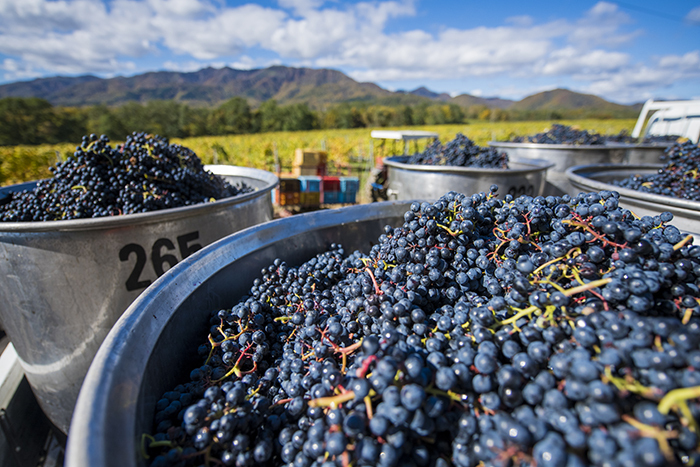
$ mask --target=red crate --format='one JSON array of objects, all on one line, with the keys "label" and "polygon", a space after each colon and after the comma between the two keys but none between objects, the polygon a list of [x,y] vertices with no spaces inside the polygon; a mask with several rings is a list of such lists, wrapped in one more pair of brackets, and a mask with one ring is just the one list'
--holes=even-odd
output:
[{"label": "red crate", "polygon": [[322,177],[322,190],[325,192],[340,192],[340,181],[339,177]]}]

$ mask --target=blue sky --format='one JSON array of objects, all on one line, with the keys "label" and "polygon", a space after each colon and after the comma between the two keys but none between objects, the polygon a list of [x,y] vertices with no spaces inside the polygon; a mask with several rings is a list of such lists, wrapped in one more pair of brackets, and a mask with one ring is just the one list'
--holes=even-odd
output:
[{"label": "blue sky", "polygon": [[40,77],[91,74],[103,77],[128,76],[154,70],[193,71],[206,67],[261,68],[273,65],[337,69],[360,81],[370,81],[390,90],[410,90],[424,85],[432,91],[514,99],[560,87],[598,95],[618,103],[640,102],[652,97],[671,99],[700,98],[700,2],[604,1],[489,1],[405,0],[383,1],[283,0],[257,1],[203,0],[0,0],[0,83],[28,80]]}]

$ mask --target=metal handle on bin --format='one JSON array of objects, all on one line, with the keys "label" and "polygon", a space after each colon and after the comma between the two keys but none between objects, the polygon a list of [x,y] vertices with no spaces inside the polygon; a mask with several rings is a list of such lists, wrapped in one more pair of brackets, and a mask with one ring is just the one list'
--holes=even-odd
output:
[{"label": "metal handle on bin", "polygon": [[396,197],[393,199],[398,199],[399,191],[391,188],[388,188],[386,194],[387,192],[387,197],[389,198],[392,196]]}]

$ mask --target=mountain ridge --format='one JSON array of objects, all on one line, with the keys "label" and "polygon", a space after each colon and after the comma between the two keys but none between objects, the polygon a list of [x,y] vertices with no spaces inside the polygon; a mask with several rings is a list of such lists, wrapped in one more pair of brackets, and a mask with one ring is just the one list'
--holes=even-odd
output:
[{"label": "mountain ridge", "polygon": [[195,106],[216,106],[235,96],[246,98],[254,107],[267,100],[274,99],[280,104],[306,103],[315,108],[346,102],[388,102],[407,105],[439,102],[458,105],[462,107],[481,106],[493,109],[506,109],[520,111],[578,109],[592,108],[608,111],[630,111],[639,109],[642,104],[626,105],[613,103],[594,95],[579,93],[565,89],[556,89],[535,94],[518,101],[492,97],[487,98],[465,94],[452,97],[446,93],[436,93],[422,86],[411,91],[390,91],[370,82],[358,82],[341,72],[333,69],[296,68],[277,65],[266,68],[245,70],[209,67],[193,72],[154,71],[128,77],[101,78],[91,75],[72,77],[61,76],[22,81],[0,85],[0,97],[36,97],[44,99],[57,106],[120,105],[130,101],[145,103],[151,100],[173,100]]}]

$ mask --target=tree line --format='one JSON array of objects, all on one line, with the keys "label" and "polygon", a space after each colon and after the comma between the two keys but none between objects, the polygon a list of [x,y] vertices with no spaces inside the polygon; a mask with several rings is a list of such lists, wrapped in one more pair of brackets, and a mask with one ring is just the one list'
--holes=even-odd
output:
[{"label": "tree line", "polygon": [[274,100],[265,101],[257,108],[252,108],[245,98],[235,97],[214,108],[195,107],[169,100],[156,100],[145,103],[131,102],[115,107],[100,105],[81,107],[57,107],[42,98],[0,98],[0,145],[31,145],[67,142],[79,142],[84,134],[105,134],[115,141],[134,131],[143,131],[173,138],[281,131],[299,131],[319,129],[334,129],[467,123],[471,120],[547,120],[565,118],[610,118],[616,115],[595,115],[580,111],[553,112],[549,111],[537,111],[519,112],[500,109],[489,109],[483,106],[461,107],[455,104],[439,103],[424,103],[413,105],[388,105],[373,103],[345,103],[330,105],[323,109],[313,109],[303,103],[280,105]]}]

